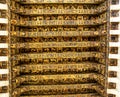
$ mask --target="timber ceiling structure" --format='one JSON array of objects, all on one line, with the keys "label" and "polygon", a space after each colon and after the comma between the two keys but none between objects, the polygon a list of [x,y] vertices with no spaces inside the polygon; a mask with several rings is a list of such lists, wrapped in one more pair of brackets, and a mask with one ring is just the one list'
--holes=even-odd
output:
[{"label": "timber ceiling structure", "polygon": [[[9,17],[8,27],[9,35],[9,70],[10,88],[9,86],[10,97],[107,97],[107,92],[108,60],[108,38],[109,34],[108,32],[109,22],[108,20],[109,16],[108,11],[109,13],[109,6],[107,0],[11,0],[7,2],[9,7],[8,13]],[[1,30],[3,26],[5,25],[0,24]]]}]

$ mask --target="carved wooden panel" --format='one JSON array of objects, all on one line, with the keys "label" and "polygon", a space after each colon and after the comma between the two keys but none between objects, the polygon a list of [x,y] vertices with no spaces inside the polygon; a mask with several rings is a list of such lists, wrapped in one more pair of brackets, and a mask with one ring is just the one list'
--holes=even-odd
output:
[{"label": "carved wooden panel", "polygon": [[[107,29],[107,11],[108,5],[107,1],[103,0],[52,0],[11,0],[11,21],[10,19],[11,26],[10,30],[11,40],[10,48],[11,58],[11,64],[12,68],[11,69],[12,93],[12,97],[33,96],[33,97],[37,95],[43,97],[66,97],[64,96],[71,97],[107,97],[106,88],[106,78],[107,74],[106,68],[108,52],[107,45],[108,42],[107,37],[108,32]],[[111,75],[113,73],[108,73]]]}]

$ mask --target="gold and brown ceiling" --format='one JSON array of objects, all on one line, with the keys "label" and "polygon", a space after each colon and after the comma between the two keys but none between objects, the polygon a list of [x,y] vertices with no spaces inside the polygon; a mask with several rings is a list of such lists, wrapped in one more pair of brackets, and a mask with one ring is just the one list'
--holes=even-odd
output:
[{"label": "gold and brown ceiling", "polygon": [[108,97],[106,92],[107,88],[107,75],[108,53],[108,19],[107,21],[108,13],[108,0],[11,0],[9,3],[10,11],[9,9],[10,18],[9,26],[10,34],[9,41],[10,45],[9,49],[10,53],[10,78],[11,76],[10,83],[11,81],[10,89],[11,97]]}]

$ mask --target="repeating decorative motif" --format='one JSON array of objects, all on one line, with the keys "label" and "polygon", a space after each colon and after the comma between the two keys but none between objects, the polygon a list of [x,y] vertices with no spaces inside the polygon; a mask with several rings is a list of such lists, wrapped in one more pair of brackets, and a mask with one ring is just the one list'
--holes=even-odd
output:
[{"label": "repeating decorative motif", "polygon": [[8,37],[8,13],[7,6],[6,2],[7,4],[6,0],[0,0],[0,97],[9,97],[9,69],[8,54],[9,56],[8,45],[9,40]]},{"label": "repeating decorative motif", "polygon": [[[11,0],[10,7],[11,14],[11,18],[10,22],[11,24],[10,34],[11,38],[10,48],[11,58],[10,57],[11,63],[11,90],[12,88],[11,95],[13,97],[26,97],[30,96],[35,97],[35,96],[44,97],[107,97],[106,86],[107,88],[106,74],[108,55],[107,51],[108,42],[107,38],[108,34],[107,27],[107,18],[108,2],[105,0]],[[108,73],[112,75],[114,73]]]}]

